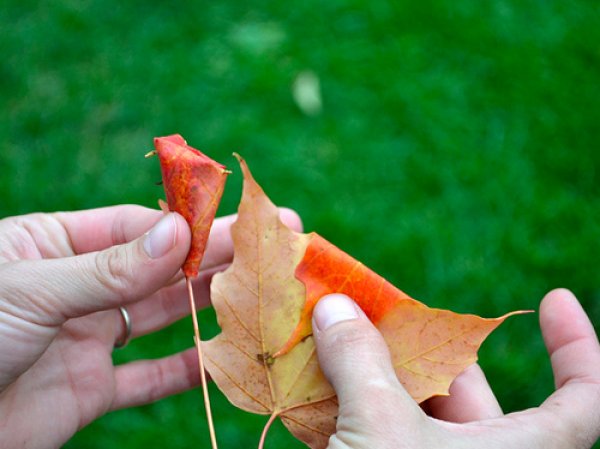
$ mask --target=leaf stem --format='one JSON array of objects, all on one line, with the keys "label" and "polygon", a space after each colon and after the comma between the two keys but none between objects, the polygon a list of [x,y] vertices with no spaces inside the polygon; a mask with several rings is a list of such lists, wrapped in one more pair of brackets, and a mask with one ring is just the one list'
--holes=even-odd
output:
[{"label": "leaf stem", "polygon": [[186,277],[186,282],[193,324],[195,345],[197,350],[199,367],[205,407],[212,449],[217,449],[217,444],[213,421],[205,371],[201,346],[200,334],[197,317],[194,297],[191,279],[190,277]]},{"label": "leaf stem", "polygon": [[274,411],[265,425],[260,439],[258,449],[264,449],[264,445],[267,433],[270,427],[275,420],[279,414],[279,411]]}]

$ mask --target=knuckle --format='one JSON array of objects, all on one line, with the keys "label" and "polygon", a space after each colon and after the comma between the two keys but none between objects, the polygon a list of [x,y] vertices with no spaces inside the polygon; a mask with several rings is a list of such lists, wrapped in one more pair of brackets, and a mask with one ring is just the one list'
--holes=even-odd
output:
[{"label": "knuckle", "polygon": [[324,347],[329,366],[351,373],[357,379],[361,379],[361,391],[371,397],[388,397],[398,386],[397,378],[391,364],[389,351],[381,335],[373,327],[352,323],[343,323],[336,331],[331,333],[326,340]]},{"label": "knuckle", "polygon": [[565,414],[560,410],[564,408],[565,403],[561,402],[550,403],[550,408],[547,409],[544,414],[538,416],[540,423],[535,429],[536,435],[538,435],[539,441],[544,441],[544,447],[557,449],[561,448],[586,449],[592,446],[600,436],[600,422],[598,422],[599,413],[595,413],[596,416],[575,414]]},{"label": "knuckle", "polygon": [[114,294],[120,299],[132,284],[133,273],[132,266],[133,268],[132,258],[129,252],[123,247],[114,247],[109,250],[98,252],[94,259],[96,280],[100,283],[102,287],[108,290]]},{"label": "knuckle", "polygon": [[0,311],[11,317],[24,323],[45,326],[55,326],[63,323],[66,319],[60,308],[60,304],[55,293],[55,286],[60,284],[60,276],[55,276],[42,282],[30,284],[25,280],[29,278],[45,279],[41,264],[20,260],[0,265]]},{"label": "knuckle", "polygon": [[152,365],[148,372],[147,384],[148,388],[146,389],[148,396],[143,402],[153,402],[161,398],[164,387],[167,382],[168,378],[168,374],[165,368],[162,364],[158,363]]},{"label": "knuckle", "polygon": [[327,342],[330,345],[334,346],[339,350],[350,350],[354,351],[359,350],[369,350],[369,352],[376,350],[382,346],[382,337],[373,329],[365,329],[365,326],[361,326],[354,322],[350,321],[345,323],[340,323],[337,327],[336,331],[330,333],[330,337]]},{"label": "knuckle", "polygon": [[363,366],[368,361],[376,367],[381,367],[384,361],[389,360],[389,351],[381,335],[373,328],[349,322],[347,323],[341,323],[337,329],[329,335],[325,342],[325,350],[329,356],[337,360],[354,361]]}]

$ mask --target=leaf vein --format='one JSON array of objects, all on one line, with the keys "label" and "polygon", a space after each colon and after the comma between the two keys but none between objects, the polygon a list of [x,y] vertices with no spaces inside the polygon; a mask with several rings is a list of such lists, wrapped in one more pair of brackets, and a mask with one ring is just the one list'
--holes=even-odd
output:
[{"label": "leaf vein", "polygon": [[231,303],[226,295],[220,292],[223,300],[231,312],[235,319],[246,332],[254,341],[259,342],[259,338],[255,335],[251,331],[246,325],[237,312],[235,308]]},{"label": "leaf vein", "polygon": [[270,412],[272,408],[265,404],[259,399],[256,397],[249,391],[240,383],[226,370],[207,354],[206,356],[214,365],[218,369],[228,378],[230,382],[243,392],[245,395],[265,409],[265,412]]}]

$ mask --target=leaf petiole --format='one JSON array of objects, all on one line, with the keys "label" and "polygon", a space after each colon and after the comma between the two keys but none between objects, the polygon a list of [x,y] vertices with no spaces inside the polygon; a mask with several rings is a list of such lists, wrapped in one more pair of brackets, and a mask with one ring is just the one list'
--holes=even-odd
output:
[{"label": "leaf petiole", "polygon": [[212,448],[213,449],[217,449],[217,444],[213,421],[205,371],[201,344],[200,334],[196,311],[194,296],[190,277],[186,277],[186,281],[194,331],[194,340],[198,355],[198,359],[201,382],[208,425]]}]

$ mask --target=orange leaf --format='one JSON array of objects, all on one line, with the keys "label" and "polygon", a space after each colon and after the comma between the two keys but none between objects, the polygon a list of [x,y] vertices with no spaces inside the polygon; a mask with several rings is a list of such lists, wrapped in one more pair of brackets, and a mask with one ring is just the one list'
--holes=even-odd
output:
[{"label": "orange leaf", "polygon": [[275,353],[274,358],[288,353],[301,341],[312,333],[312,315],[314,307],[320,298],[330,293],[343,293],[353,298],[375,325],[400,299],[410,299],[410,297],[373,272],[365,266],[318,235],[314,234],[303,258],[296,270],[296,277],[302,281],[307,287],[306,298],[299,322],[285,345]]},{"label": "orange leaf", "polygon": [[[313,425],[309,416],[323,416],[321,401],[334,397],[334,393],[319,369],[313,338],[309,338],[285,358],[274,360],[270,355],[285,342],[296,323],[305,300],[305,289],[301,282],[294,277],[294,271],[305,251],[309,236],[292,231],[280,221],[278,209],[273,205],[252,177],[244,162],[240,160],[244,176],[244,188],[237,221],[231,226],[234,245],[234,261],[226,271],[215,276],[211,285],[211,296],[222,333],[203,345],[207,368],[214,381],[234,405],[250,412],[287,418],[284,422],[302,441],[325,441],[333,430],[335,423],[329,415],[329,427],[323,431],[324,423]],[[325,447],[321,444],[312,447]]]},{"label": "orange leaf", "polygon": [[353,298],[382,334],[388,345],[397,376],[407,391],[418,403],[435,395],[446,395],[454,378],[477,360],[477,351],[486,337],[509,316],[526,312],[514,312],[495,319],[486,319],[473,315],[462,315],[449,311],[430,308],[413,299],[362,264],[321,237],[316,234],[310,241],[303,259],[296,269],[296,276],[306,284],[306,300],[297,326],[284,346],[273,355],[277,357],[288,353],[312,332],[311,320],[314,307],[320,298],[329,293],[343,293]]},{"label": "orange leaf", "polygon": [[192,232],[192,238],[190,250],[182,268],[184,273],[188,277],[196,277],[205,249],[210,229],[223,192],[226,179],[228,172],[225,167],[206,156],[199,151],[187,145],[182,136],[177,134],[169,136],[154,138],[155,149],[159,156],[164,187],[167,199],[169,210],[179,213],[187,220]]},{"label": "orange leaf", "polygon": [[485,338],[508,317],[516,314],[527,313],[526,311],[513,312],[494,319],[487,319],[472,315],[457,314],[451,311],[429,308],[415,300],[401,300],[376,324],[388,345],[397,377],[410,395],[419,403],[433,396],[448,395],[450,385],[461,372],[477,361],[477,353]]}]

